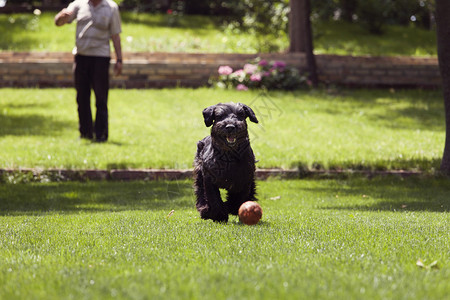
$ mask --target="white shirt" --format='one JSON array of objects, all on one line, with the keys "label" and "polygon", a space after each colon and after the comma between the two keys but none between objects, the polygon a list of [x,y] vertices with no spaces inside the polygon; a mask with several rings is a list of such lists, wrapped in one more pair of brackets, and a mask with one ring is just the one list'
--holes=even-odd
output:
[{"label": "white shirt", "polygon": [[76,0],[69,4],[67,9],[73,13],[69,21],[70,24],[75,19],[77,20],[76,37],[76,45],[73,51],[74,55],[78,54],[82,55],[106,57],[110,57],[110,39],[112,35],[121,33],[121,22],[118,5],[113,0],[102,0],[95,8],[89,0]]}]

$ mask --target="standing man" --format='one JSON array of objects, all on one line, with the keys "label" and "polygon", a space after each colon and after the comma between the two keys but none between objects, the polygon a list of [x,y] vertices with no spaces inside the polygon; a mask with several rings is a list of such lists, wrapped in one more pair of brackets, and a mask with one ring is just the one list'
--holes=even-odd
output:
[{"label": "standing man", "polygon": [[[114,69],[115,75],[120,75],[122,70],[122,56],[120,35],[121,31],[121,22],[118,5],[112,0],[75,0],[66,8],[60,11],[55,17],[55,23],[58,27],[77,19],[76,34],[76,45],[73,51],[75,56],[74,69],[75,86],[77,93],[80,138],[93,139],[98,142],[105,142],[108,138],[108,110],[107,106],[109,86],[110,44],[109,40],[112,40],[116,56],[116,63]],[[91,87],[94,91],[96,100],[96,116],[94,126],[92,118],[90,101]]]}]

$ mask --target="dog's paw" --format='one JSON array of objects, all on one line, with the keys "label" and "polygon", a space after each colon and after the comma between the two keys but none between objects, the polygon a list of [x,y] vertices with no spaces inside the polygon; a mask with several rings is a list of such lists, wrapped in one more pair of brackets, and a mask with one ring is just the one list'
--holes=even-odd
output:
[{"label": "dog's paw", "polygon": [[228,214],[219,214],[217,215],[212,218],[211,218],[214,222],[227,223],[228,221]]},{"label": "dog's paw", "polygon": [[209,212],[210,209],[209,206],[205,205],[203,206],[197,206],[197,209],[200,214],[201,218],[204,219],[210,219]]},{"label": "dog's paw", "polygon": [[216,210],[212,210],[210,207],[204,206],[205,207],[198,208],[201,218],[205,220],[210,219],[216,222],[224,222],[224,223],[228,222],[228,213],[227,213],[223,211]]}]

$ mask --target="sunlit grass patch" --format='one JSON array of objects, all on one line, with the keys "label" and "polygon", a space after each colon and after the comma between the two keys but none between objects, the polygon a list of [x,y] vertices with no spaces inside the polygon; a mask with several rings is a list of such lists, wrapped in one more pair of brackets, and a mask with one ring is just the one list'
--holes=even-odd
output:
[{"label": "sunlit grass patch", "polygon": [[[279,51],[284,51],[288,48],[289,42],[287,34],[279,36],[275,39],[271,36],[258,41],[256,37],[248,33],[237,30],[230,30],[223,26],[217,17],[195,16],[183,16],[177,20],[176,26],[170,23],[169,15],[153,15],[145,13],[122,12],[122,47],[125,52],[185,52],[216,53],[257,53],[261,47],[261,43],[273,43]],[[435,32],[413,27],[393,26],[386,26],[384,35],[373,35],[357,24],[351,24],[340,22],[325,22],[317,20],[313,22],[315,54],[366,55],[388,55],[437,56]],[[44,12],[38,16],[31,14],[0,14],[0,50],[25,51],[59,51],[70,52],[74,46],[75,40],[75,24],[67,25],[57,28],[54,24],[54,13]]]},{"label": "sunlit grass patch", "polygon": [[[359,298],[372,299],[444,299],[450,291],[447,279],[449,275],[449,195],[448,179],[384,177],[375,179],[268,181],[258,181],[258,196],[264,212],[262,220],[256,226],[244,226],[233,216],[227,225],[201,220],[194,208],[194,198],[190,181],[170,182],[103,182],[0,185],[0,299],[114,298],[227,299],[231,298],[248,299],[295,299],[306,298],[339,299]],[[426,266],[434,263],[432,269],[416,266],[419,260]]]},{"label": "sunlit grass patch", "polygon": [[245,103],[253,108],[261,123],[248,123],[253,149],[258,160],[257,168],[281,167],[286,168],[390,170],[395,169],[420,170],[431,172],[438,168],[444,142],[445,129],[443,103],[440,91],[422,91],[418,90],[400,91],[370,90],[324,90],[262,93],[255,91],[241,92],[202,88],[197,89],[145,90],[111,90],[109,103],[110,115],[110,140],[104,144],[97,144],[78,139],[78,124],[74,89],[0,89],[0,147],[2,151],[0,158],[0,168],[63,168],[80,169],[173,168],[188,169],[192,167],[197,141],[209,134],[210,129],[205,126],[201,112],[205,108],[216,103],[233,101]]}]

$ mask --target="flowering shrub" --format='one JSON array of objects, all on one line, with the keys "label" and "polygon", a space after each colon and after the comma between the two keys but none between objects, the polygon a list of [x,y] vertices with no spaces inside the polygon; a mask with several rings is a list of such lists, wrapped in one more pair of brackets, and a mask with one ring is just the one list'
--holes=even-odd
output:
[{"label": "flowering shrub", "polygon": [[285,62],[279,61],[269,62],[265,60],[258,59],[253,62],[245,64],[242,68],[234,71],[230,66],[220,66],[218,70],[219,77],[218,79],[217,86],[224,88],[234,88],[238,90],[259,89],[257,88],[271,90],[277,89],[284,90],[291,90],[300,88],[306,86],[307,80],[305,75],[301,76],[296,68],[287,66]]}]

